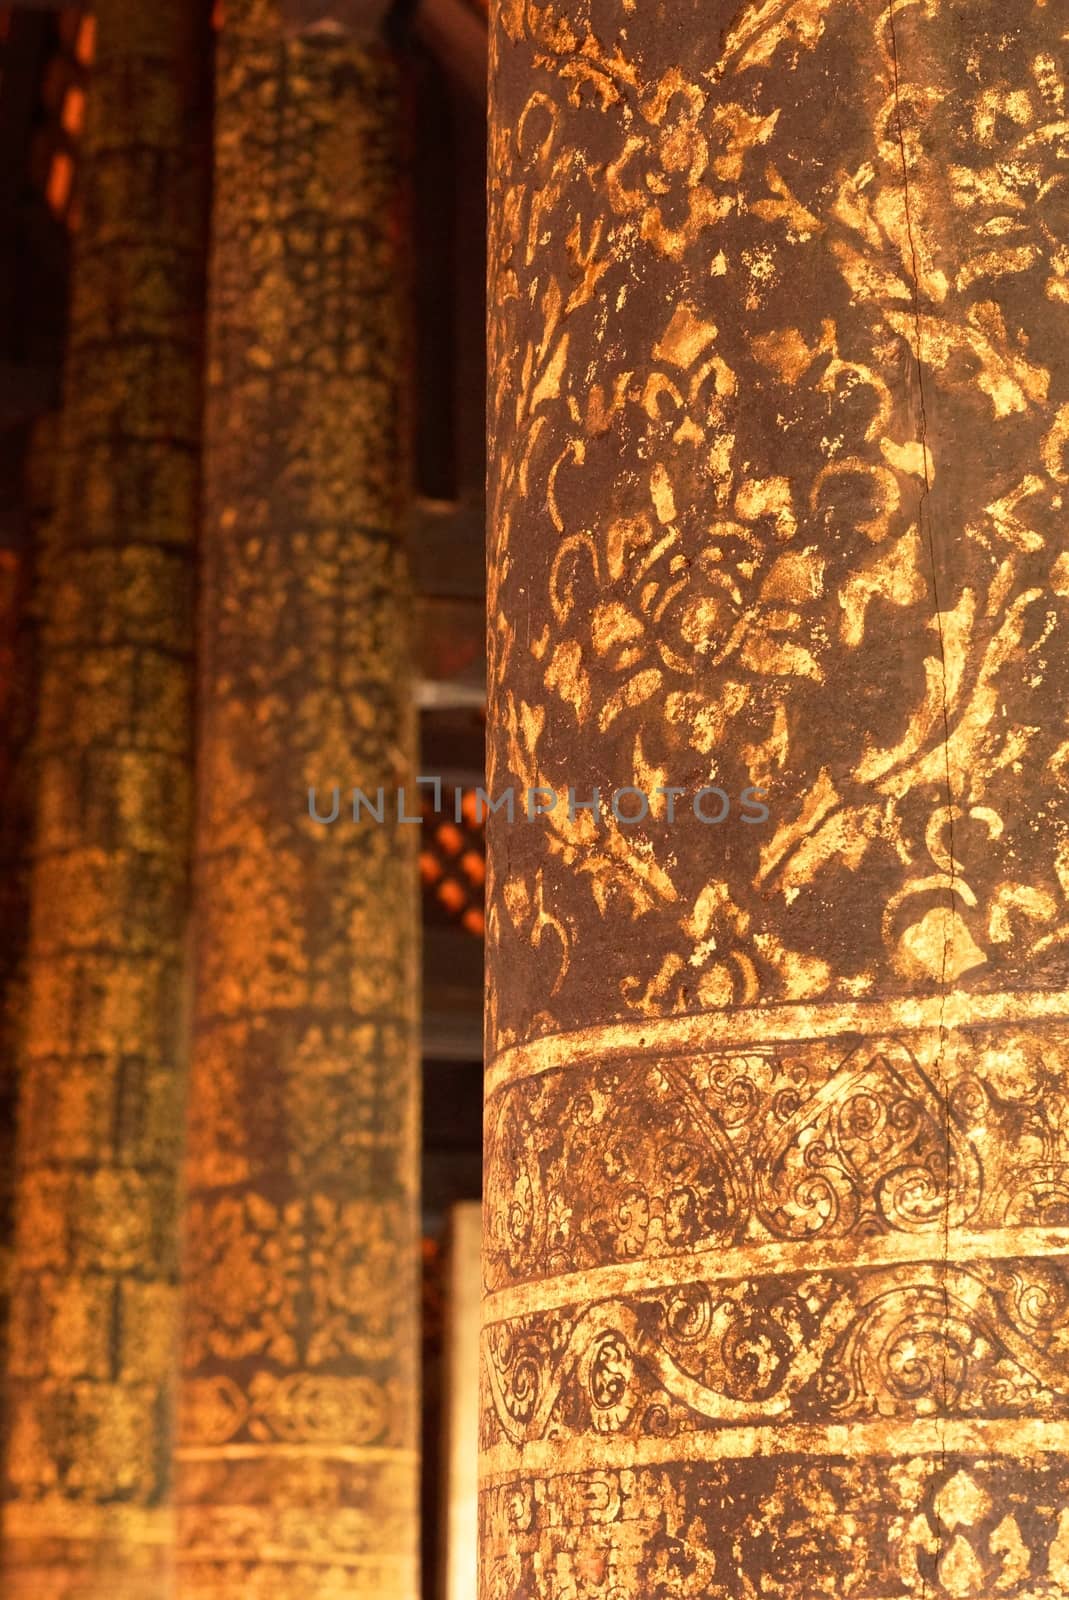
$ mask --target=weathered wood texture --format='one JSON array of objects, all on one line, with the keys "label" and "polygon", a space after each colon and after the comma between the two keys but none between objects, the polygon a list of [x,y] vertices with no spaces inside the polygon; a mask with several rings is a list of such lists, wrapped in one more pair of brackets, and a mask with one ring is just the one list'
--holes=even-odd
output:
[{"label": "weathered wood texture", "polygon": [[76,246],[55,511],[39,554],[39,698],[34,753],[36,792],[16,1163],[17,1196],[8,1377],[10,1412],[3,1513],[3,1594],[18,1600],[156,1600],[169,1594],[172,1548],[171,1460],[177,1302],[178,1184],[187,1051],[183,1012],[191,818],[193,561],[198,495],[203,281],[208,175],[202,32],[186,0],[102,0],[96,10],[98,43],[81,171],[82,219]]},{"label": "weathered wood texture", "polygon": [[[491,822],[483,1411],[482,1600],[934,1600],[1062,1600],[1069,1591],[1069,840],[1064,798],[1069,749],[1062,692],[1069,666],[1069,238],[1064,17],[1046,0],[769,0],[498,2],[492,9],[490,201],[490,789],[546,785],[558,803],[533,822]],[[566,808],[594,787],[683,788],[634,827]],[[767,788],[768,822],[701,822],[691,796],[711,784],[735,797],[749,783]]]},{"label": "weathered wood texture", "polygon": [[179,1487],[182,1600],[414,1600],[418,1542],[419,828],[391,823],[323,827],[308,817],[309,786],[395,790],[416,772],[409,582],[400,533],[406,481],[403,417],[406,361],[404,221],[397,70],[386,50],[323,34],[297,40],[286,33],[277,0],[228,0],[218,53],[215,210],[210,275],[195,907],[197,928]]}]

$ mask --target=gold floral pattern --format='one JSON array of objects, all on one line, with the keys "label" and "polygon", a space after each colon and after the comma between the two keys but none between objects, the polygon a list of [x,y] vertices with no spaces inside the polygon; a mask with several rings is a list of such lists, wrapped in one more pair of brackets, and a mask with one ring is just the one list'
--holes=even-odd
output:
[{"label": "gold floral pattern", "polygon": [[409,1600],[416,1594],[418,1547],[418,889],[416,829],[367,822],[358,837],[318,826],[307,814],[308,788],[400,786],[416,771],[407,570],[401,541],[404,348],[397,203],[400,117],[396,68],[384,47],[287,25],[279,0],[228,0],[218,43],[214,244],[209,286],[209,356],[195,897],[197,929],[178,1485],[178,1594],[185,1600]]},{"label": "gold floral pattern", "polygon": [[[755,0],[739,6],[497,0],[491,41],[489,498],[490,786],[603,796],[602,816],[557,805],[521,825],[490,819],[482,1583],[490,1600],[957,1598],[1059,1600],[1069,1586],[1061,1503],[1069,1488],[1069,1159],[1064,1126],[1069,878],[1065,721],[1055,689],[1069,668],[1065,515],[1069,397],[1065,41],[1048,3],[932,0]],[[766,790],[767,824],[708,826],[688,803],[702,785]],[[606,802],[623,785],[684,795],[621,827]]]},{"label": "gold floral pattern", "polygon": [[193,557],[198,514],[203,281],[207,228],[208,107],[197,66],[205,46],[196,8],[102,0],[93,9],[97,45],[79,159],[80,224],[73,246],[63,410],[57,440],[37,445],[37,473],[55,480],[30,491],[50,520],[39,528],[36,553],[38,697],[30,763],[35,794],[25,808],[29,839],[29,928],[19,1020],[19,1106],[13,1181],[17,1196],[12,1258],[0,1589],[13,1600],[163,1600],[170,1594],[174,1538],[172,1461],[182,1112],[187,1064],[181,997],[186,973],[192,753]]}]

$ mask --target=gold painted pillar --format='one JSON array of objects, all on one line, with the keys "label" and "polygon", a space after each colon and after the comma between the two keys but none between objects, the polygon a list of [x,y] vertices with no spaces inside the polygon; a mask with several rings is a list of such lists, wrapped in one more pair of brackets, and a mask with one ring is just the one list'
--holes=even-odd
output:
[{"label": "gold painted pillar", "polygon": [[[25,762],[20,760],[29,701],[25,676],[27,561],[23,549],[4,547],[0,549],[0,791],[6,798],[0,814],[0,1375],[6,1368],[9,1299],[13,1248],[15,1118],[18,1069],[17,1044],[25,1008],[25,963],[28,845],[25,835],[31,808],[26,802]],[[0,1450],[6,1430],[6,1397],[0,1385]]]},{"label": "gold painted pillar", "polygon": [[[496,1],[492,9],[490,183],[490,790],[545,786],[533,823],[498,812],[491,827],[482,1416],[482,1600],[1063,1600],[1069,1592],[1069,744],[1069,288],[1065,20],[1047,0],[751,0]],[[602,814],[579,809],[600,787]]]},{"label": "gold painted pillar", "polygon": [[[273,0],[228,0],[219,42],[213,256],[210,266],[206,510],[202,575],[193,1084],[190,1097],[183,1389],[179,1449],[180,1595],[189,1600],[413,1600],[418,1584],[418,827],[397,823],[396,787],[409,784],[407,814],[414,815],[415,721],[410,683],[409,592],[401,529],[405,482],[401,405],[405,355],[399,85],[385,47],[339,31],[291,32]],[[352,788],[384,793],[383,822],[352,818]],[[309,789],[326,819],[336,785],[340,815],[332,824],[309,817]]]},{"label": "gold painted pillar", "polygon": [[180,1147],[186,1056],[183,1002],[190,846],[193,541],[196,528],[207,161],[202,30],[186,0],[100,0],[89,120],[80,163],[81,226],[74,244],[71,315],[55,508],[38,560],[38,705],[33,756],[37,788],[16,1162],[16,1219],[10,1331],[2,1592],[12,1600],[166,1600],[174,1539],[171,1490]]},{"label": "gold painted pillar", "polygon": [[0,1457],[6,1436],[8,1397],[3,1377],[7,1370],[10,1289],[12,1276],[16,1187],[16,1130],[19,1070],[25,1044],[31,858],[34,838],[35,790],[32,768],[33,732],[37,709],[35,567],[49,521],[54,512],[59,414],[50,412],[37,419],[24,439],[21,467],[24,536],[18,547],[0,550],[0,794],[4,795],[0,812]]}]

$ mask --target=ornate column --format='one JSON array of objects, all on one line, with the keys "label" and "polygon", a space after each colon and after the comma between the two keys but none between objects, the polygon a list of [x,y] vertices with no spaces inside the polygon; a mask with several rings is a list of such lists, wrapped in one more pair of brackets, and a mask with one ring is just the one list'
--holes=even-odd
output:
[{"label": "ornate column", "polygon": [[[535,822],[494,817],[491,842],[481,1549],[483,1600],[922,1600],[1054,1600],[1069,1591],[1069,832],[1064,803],[1069,737],[1060,687],[1069,669],[1069,349],[1064,28],[1046,1],[777,0],[773,3],[496,0],[491,51],[490,430],[491,792],[546,786]],[[767,789],[768,820],[738,802],[749,784]],[[603,811],[570,810],[600,786]]]},{"label": "ornate column", "polygon": [[8,1369],[8,1303],[12,1273],[16,1187],[16,1130],[19,1068],[25,1046],[31,860],[36,795],[32,769],[33,734],[37,708],[35,558],[54,510],[59,414],[46,412],[31,425],[22,443],[20,466],[24,518],[21,540],[0,550],[0,791],[5,798],[0,813],[0,1456],[7,1427],[7,1395],[2,1377]]},{"label": "ornate column", "polygon": [[[400,115],[396,69],[383,45],[335,30],[291,30],[274,0],[227,0],[218,56],[215,213],[210,303],[196,869],[197,972],[189,1142],[184,1377],[180,1456],[181,1595],[199,1600],[412,1600],[416,1592],[418,1520],[418,828],[397,823],[393,792],[416,772],[408,626],[411,606],[400,531],[405,485],[401,419],[404,360]],[[352,787],[388,796],[382,824],[350,813]],[[311,786],[323,817],[338,786],[339,819],[321,824],[308,815]]]},{"label": "ornate column", "polygon": [[[27,561],[24,550],[0,546],[0,787],[7,800],[0,814],[0,1375],[6,1368],[9,1292],[13,1241],[15,1124],[18,1059],[17,1046],[25,1004],[25,939],[27,920],[27,843],[24,833],[30,817],[20,748],[26,735],[25,715],[28,710],[24,664]],[[6,1427],[6,1397],[0,1387],[0,1450]]]},{"label": "ornate column", "polygon": [[91,105],[80,171],[82,221],[74,249],[72,305],[55,511],[39,562],[37,793],[16,1167],[17,1191],[9,1363],[10,1428],[6,1460],[3,1593],[17,1600],[157,1600],[168,1595],[172,1548],[171,1469],[180,1133],[185,1084],[184,953],[187,930],[191,736],[192,546],[196,520],[207,150],[202,116],[203,38],[186,0],[100,0]]}]

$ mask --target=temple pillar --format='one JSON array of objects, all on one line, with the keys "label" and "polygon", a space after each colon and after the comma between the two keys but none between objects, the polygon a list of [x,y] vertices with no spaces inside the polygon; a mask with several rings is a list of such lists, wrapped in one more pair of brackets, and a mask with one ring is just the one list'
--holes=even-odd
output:
[{"label": "temple pillar", "polygon": [[[410,681],[410,596],[401,527],[407,481],[403,431],[405,350],[399,91],[396,68],[384,45],[348,32],[349,12],[255,0],[227,0],[218,44],[213,252],[210,267],[195,887],[196,957],[179,1465],[180,1581],[182,1600],[413,1600],[417,1590],[419,1269],[418,827],[397,822],[396,790],[415,776],[416,725]],[[385,796],[381,822],[352,816],[352,789]]]},{"label": "temple pillar", "polygon": [[97,50],[79,173],[81,223],[73,248],[71,315],[54,507],[37,559],[37,716],[32,757],[36,788],[20,1055],[3,1530],[3,1594],[14,1600],[158,1600],[170,1593],[173,1541],[171,1462],[177,1296],[178,1191],[186,1054],[183,1007],[191,816],[193,549],[197,512],[207,160],[202,30],[185,0],[101,0],[95,9]]},{"label": "temple pillar", "polygon": [[18,543],[0,549],[0,792],[5,797],[0,813],[0,1459],[7,1430],[7,1394],[2,1374],[6,1373],[16,1187],[16,1132],[19,1067],[25,1043],[31,860],[36,796],[31,757],[36,705],[36,653],[35,558],[54,510],[59,414],[47,413],[38,418],[20,442],[18,474],[23,515]]},{"label": "temple pillar", "polygon": [[[12,1262],[15,1174],[14,1162],[18,1040],[24,1010],[25,948],[27,924],[27,845],[25,834],[31,808],[26,805],[25,763],[19,762],[27,703],[24,662],[27,563],[24,550],[0,546],[0,790],[8,800],[0,816],[0,1375],[6,1368],[9,1290]],[[6,1430],[6,1397],[0,1384],[0,1450]]]},{"label": "temple pillar", "polygon": [[1069,303],[1063,30],[1046,1],[946,0],[654,0],[498,1],[491,7],[489,536],[490,632],[490,857],[482,1419],[481,1600],[979,1600],[1069,1593],[1069,830],[1063,801],[1069,746],[1061,689],[1069,669]]}]

